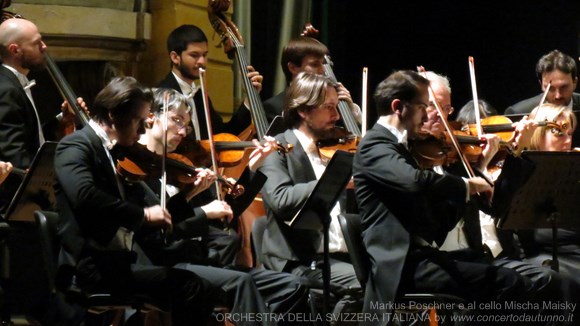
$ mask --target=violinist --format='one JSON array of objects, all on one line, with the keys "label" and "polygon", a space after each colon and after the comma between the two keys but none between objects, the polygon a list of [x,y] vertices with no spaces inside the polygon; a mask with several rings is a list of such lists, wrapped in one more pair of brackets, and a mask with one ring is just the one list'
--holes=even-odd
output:
[{"label": "violinist", "polygon": [[[297,76],[301,72],[310,72],[320,74],[324,74],[325,55],[329,53],[328,47],[314,38],[301,36],[290,40],[283,50],[281,60],[281,67],[284,73],[287,84],[290,84]],[[272,97],[264,102],[264,107],[267,117],[270,122],[277,116],[282,115],[287,89],[277,95]],[[353,101],[349,91],[340,82],[338,85],[338,98],[347,102],[355,118],[360,122],[362,120],[360,107]]]},{"label": "violinist", "polygon": [[[442,175],[428,169],[421,169],[407,148],[408,141],[422,135],[427,116],[429,81],[414,71],[396,71],[378,85],[374,96],[380,118],[374,127],[366,133],[354,157],[353,170],[356,197],[362,220],[364,245],[371,259],[370,278],[365,294],[364,312],[390,316],[388,306],[376,307],[373,302],[393,303],[398,294],[413,292],[450,293],[475,302],[514,300],[518,301],[524,290],[524,279],[514,271],[477,261],[460,261],[449,253],[439,250],[436,242],[444,237],[458,220],[444,210],[443,202],[460,207],[472,196],[490,191],[492,187],[481,177],[464,178],[446,173]],[[494,314],[506,314],[514,311],[493,311]],[[481,311],[488,314],[493,312]]]},{"label": "violinist", "polygon": [[[580,93],[575,92],[578,81],[578,70],[576,60],[570,56],[558,50],[553,50],[540,58],[536,65],[536,76],[543,93],[549,87],[545,102],[559,105],[563,105],[576,112],[580,110]],[[535,107],[539,105],[543,95],[541,94],[519,102],[506,109],[505,114],[526,114],[531,112]],[[580,134],[576,133],[573,138],[572,142],[574,147],[580,146]]]},{"label": "violinist", "polygon": [[[20,18],[10,18],[0,24],[0,54],[2,58],[2,65],[0,65],[0,160],[10,162],[17,168],[28,169],[38,149],[45,140],[55,140],[58,124],[70,124],[74,119],[74,115],[63,102],[61,109],[62,113],[43,125],[39,119],[39,110],[47,110],[41,104],[35,103],[32,97],[31,88],[35,85],[34,81],[28,80],[27,76],[30,71],[41,70],[45,68],[45,56],[46,46],[36,25],[30,21]],[[10,176],[2,188],[0,198],[11,199],[21,181],[20,177]],[[0,199],[0,208],[7,204]],[[79,98],[79,103],[83,103]]]},{"label": "violinist", "polygon": [[[199,77],[199,68],[206,68],[208,53],[208,41],[204,33],[199,27],[192,25],[182,25],[173,30],[169,35],[167,41],[167,48],[171,65],[171,72],[159,83],[158,87],[174,89],[191,98],[192,114],[193,136],[198,140],[208,139],[201,91],[198,93],[199,86],[194,83]],[[221,117],[214,109],[210,99],[209,103],[211,114],[211,123],[215,134],[224,132],[238,135],[251,124],[252,118],[246,101],[234,113],[230,121],[224,123]],[[263,77],[250,66],[248,76],[257,91],[261,91]]]},{"label": "violinist", "polygon": [[[207,280],[214,286],[223,289],[227,295],[231,313],[245,313],[249,312],[266,313],[271,312],[284,314],[295,310],[299,301],[305,299],[305,289],[301,286],[298,278],[294,275],[266,270],[236,270],[236,266],[230,266],[226,269],[217,261],[211,259],[204,247],[212,239],[208,236],[211,230],[210,220],[225,218],[231,219],[233,212],[228,202],[215,200],[200,207],[194,207],[193,197],[210,186],[216,177],[210,169],[197,169],[198,173],[195,177],[194,189],[190,191],[183,191],[174,185],[167,187],[168,209],[172,216],[173,228],[166,245],[162,244],[153,237],[139,236],[139,242],[152,260],[156,263],[192,271]],[[164,98],[168,93],[167,114],[168,121],[167,132],[167,153],[173,152],[189,130],[189,108],[187,98],[175,90],[159,88],[154,91],[155,99],[152,110],[153,115],[146,121],[146,131],[141,140],[151,151],[161,153],[163,144],[163,106]],[[274,140],[268,136],[269,141],[255,150],[249,166],[255,170],[261,165],[263,159],[276,149]],[[159,180],[148,180],[151,189],[159,196],[160,188]],[[232,248],[236,251],[240,251],[239,242],[235,242],[236,248]],[[201,240],[195,241],[187,240],[201,236]]]},{"label": "violinist", "polygon": [[[320,154],[316,145],[317,141],[333,131],[336,123],[340,118],[337,109],[338,102],[337,87],[328,77],[310,72],[301,72],[291,83],[286,93],[286,106],[284,110],[284,120],[291,128],[275,137],[282,144],[293,144],[293,153],[286,155],[275,153],[267,157],[259,171],[263,172],[268,178],[262,190],[263,199],[267,214],[267,223],[262,245],[264,266],[269,269],[291,273],[317,281],[322,281],[322,258],[323,248],[321,232],[291,228],[286,223],[293,218],[305,202],[323,173],[327,162]],[[332,218],[329,233],[330,262],[331,268],[330,282],[348,288],[360,288],[347,252],[346,244],[337,219],[345,202],[339,201],[330,213]]]},{"label": "violinist", "polygon": [[[536,65],[536,74],[542,92],[544,92],[550,83],[550,88],[545,100],[549,103],[566,106],[575,111],[580,110],[580,94],[575,92],[578,80],[577,73],[577,65],[575,60],[570,56],[558,50],[553,50],[540,58]],[[542,93],[531,98],[521,101],[506,109],[505,114],[525,114],[529,113],[540,104]]]},{"label": "violinist", "polygon": [[[538,127],[534,132],[531,139],[529,150],[554,151],[571,151],[572,136],[577,126],[576,116],[567,106],[555,105],[546,103],[534,109],[530,115],[535,115],[536,121],[546,121],[555,122],[559,127],[552,126]],[[559,273],[563,278],[571,280],[572,284],[568,286],[574,295],[573,299],[578,302],[578,297],[580,282],[579,268],[580,260],[580,235],[577,230],[563,229],[558,229],[558,243]],[[539,266],[547,266],[552,258],[552,229],[536,229],[534,230],[521,230],[517,232],[525,255],[524,261]],[[574,321],[578,322],[580,313],[576,311]]]},{"label": "violinist", "polygon": [[115,150],[111,153],[113,146],[132,146],[144,131],[144,124],[148,118],[153,96],[150,89],[143,87],[132,77],[115,78],[96,96],[89,125],[65,137],[57,146],[55,157],[55,169],[57,180],[55,187],[62,228],[62,248],[60,266],[68,265],[73,267],[77,287],[88,293],[95,291],[123,294],[143,294],[171,307],[173,325],[193,325],[207,320],[216,302],[218,292],[203,279],[192,272],[173,268],[152,265],[147,258],[133,241],[133,234],[145,225],[167,227],[171,225],[171,215],[159,205],[147,205],[127,200],[135,197],[116,174],[113,159]]},{"label": "violinist", "polygon": [[[465,259],[466,255],[471,259],[474,254],[494,266],[514,270],[525,280],[527,295],[531,300],[549,300],[558,301],[566,297],[565,293],[569,293],[561,277],[552,271],[534,266],[510,255],[511,252],[506,243],[502,246],[499,239],[504,240],[500,233],[498,238],[494,221],[490,215],[491,207],[481,200],[475,201],[471,200],[464,205],[463,209],[447,214],[455,214],[460,220],[448,234],[439,249],[453,253],[457,259]],[[486,142],[477,166],[489,179],[495,180],[501,171],[499,170],[493,174],[488,173],[486,167],[499,150],[499,136],[492,134],[484,135]],[[442,107],[451,107],[451,96],[449,82],[446,77],[430,72],[427,76],[436,98]],[[518,122],[517,130],[522,132],[517,134],[518,148],[528,147],[534,131],[534,122],[525,118]],[[430,110],[435,111],[433,100],[430,93],[430,105],[427,109],[428,121],[424,126],[431,126],[435,131],[440,119],[429,114]],[[462,170],[453,165],[448,167],[439,167],[436,171],[463,176]],[[458,112],[458,116],[468,116],[475,117],[473,103],[469,103]],[[487,102],[480,100],[480,110],[482,118],[487,117],[489,112],[493,112],[493,108]],[[476,123],[474,118],[464,122],[470,124]],[[557,311],[545,311],[541,313],[557,313]],[[434,119],[436,123],[431,123]],[[471,108],[471,112],[467,111]]]}]

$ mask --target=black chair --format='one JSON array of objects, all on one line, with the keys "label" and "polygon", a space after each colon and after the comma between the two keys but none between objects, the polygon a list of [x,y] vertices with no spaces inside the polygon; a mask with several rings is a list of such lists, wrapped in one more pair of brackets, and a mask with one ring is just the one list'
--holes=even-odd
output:
[{"label": "black chair", "polygon": [[[371,265],[370,259],[363,244],[362,233],[362,224],[360,215],[356,214],[339,214],[338,218],[349,253],[357,278],[361,284],[362,289],[364,290],[369,277]],[[411,301],[429,303],[437,302],[442,303],[453,303],[456,308],[459,303],[464,303],[463,299],[449,294],[415,293],[409,293],[397,298],[397,302],[405,303]],[[404,306],[408,307],[411,305],[405,304]]]},{"label": "black chair", "polygon": [[[91,314],[98,315],[108,312],[114,311],[114,316],[111,325],[122,323],[123,315],[126,309],[134,309],[145,314],[151,311],[157,311],[164,312],[160,305],[156,303],[154,299],[147,296],[139,295],[114,295],[107,293],[87,293],[77,288],[73,285],[66,290],[64,294],[67,301],[71,303],[80,305]],[[57,212],[35,211],[34,216],[37,224],[42,246],[42,259],[48,275],[50,290],[56,293],[57,261],[58,253],[60,249],[60,239],[58,235],[59,219]]]}]

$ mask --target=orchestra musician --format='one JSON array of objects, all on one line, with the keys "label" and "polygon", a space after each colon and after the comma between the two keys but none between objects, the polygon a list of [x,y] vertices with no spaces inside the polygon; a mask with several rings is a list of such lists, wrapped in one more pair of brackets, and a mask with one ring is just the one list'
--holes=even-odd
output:
[{"label": "orchestra musician", "polygon": [[55,157],[55,170],[57,178],[55,189],[62,227],[62,246],[60,266],[73,266],[76,286],[89,293],[93,291],[149,295],[164,306],[171,307],[173,325],[191,325],[207,320],[217,300],[218,292],[203,279],[192,272],[180,269],[152,265],[133,240],[134,232],[144,225],[167,227],[171,226],[171,215],[159,205],[147,206],[129,201],[133,197],[116,173],[113,146],[132,146],[144,131],[144,124],[148,118],[153,96],[151,90],[142,86],[131,76],[113,79],[96,97],[89,125],[65,137],[57,146]]},{"label": "orchestra musician", "polygon": [[[302,36],[293,39],[289,41],[282,51],[281,66],[285,76],[288,85],[302,72],[310,72],[320,74],[324,74],[324,69],[325,57],[329,52],[328,47],[314,38]],[[267,117],[270,122],[277,116],[282,115],[287,89],[263,102]],[[360,122],[362,120],[360,107],[353,101],[349,91],[340,82],[338,85],[338,98],[347,102],[355,118]]]},{"label": "orchestra musician", "polygon": [[[155,241],[155,233],[139,237],[139,242],[155,263],[189,270],[209,281],[211,285],[221,288],[226,292],[232,313],[242,313],[249,312],[264,313],[271,312],[283,314],[290,312],[297,312],[301,302],[306,302],[306,292],[297,276],[263,269],[237,270],[231,267],[226,269],[208,259],[207,251],[203,247],[208,235],[208,221],[212,219],[232,218],[232,210],[227,202],[216,200],[200,207],[193,207],[191,200],[195,195],[213,185],[216,177],[210,169],[198,169],[193,189],[187,191],[171,184],[166,194],[169,196],[168,209],[172,217],[173,229],[169,237],[173,242],[163,246],[159,241]],[[146,131],[141,140],[148,150],[157,153],[163,153],[163,97],[168,94],[167,116],[168,120],[167,139],[167,153],[173,152],[189,130],[190,117],[189,112],[190,108],[186,97],[175,90],[159,88],[154,90],[155,100],[152,110],[153,114],[146,122]],[[262,146],[256,141],[257,148],[253,151],[248,168],[255,171],[266,157],[275,150],[276,144],[273,138],[267,136],[267,142]],[[159,180],[151,179],[146,182],[158,197],[161,189]],[[201,241],[187,241],[200,236]],[[262,320],[264,325],[269,324],[269,320]]]},{"label": "orchestra musician", "polygon": [[[454,252],[458,256],[466,253],[479,255],[486,261],[497,267],[508,268],[518,272],[524,279],[529,298],[537,301],[546,300],[558,301],[564,298],[570,293],[567,285],[569,282],[553,271],[524,262],[518,257],[509,256],[511,248],[506,245],[506,251],[504,252],[496,231],[495,223],[489,214],[492,208],[481,201],[471,201],[467,203],[459,214],[460,220],[448,234],[440,249],[446,251]],[[424,124],[424,128],[432,132],[440,132],[442,127],[438,126],[441,118],[436,114],[429,114],[435,111],[433,94],[441,106],[444,114],[448,113],[447,107],[451,107],[451,90],[449,80],[444,76],[431,72],[427,72],[426,76],[434,93],[429,95],[430,101],[427,109],[428,121]],[[492,175],[487,172],[487,167],[499,149],[499,137],[494,134],[487,134],[482,136],[486,142],[480,158],[476,164],[477,168],[494,181],[501,170]],[[518,148],[528,147],[535,129],[534,122],[524,118],[518,122],[517,130],[521,130],[524,135],[517,134]],[[458,168],[457,163],[448,167],[437,167],[433,169],[440,173],[449,173],[461,176],[464,175],[463,170]],[[487,112],[492,110],[487,102],[480,100],[480,112],[483,112],[482,117],[487,117]],[[458,115],[476,117],[473,112],[466,112],[469,108],[473,111],[474,107],[472,102],[467,108],[462,108]],[[466,124],[475,124],[474,118]],[[544,314],[556,312],[545,310]],[[531,126],[526,130],[525,125]]]},{"label": "orchestra musician", "polygon": [[[71,124],[74,120],[74,113],[68,109],[64,102],[61,108],[62,113],[43,125],[39,119],[38,110],[44,110],[42,106],[34,102],[30,89],[35,83],[26,78],[30,71],[41,70],[45,68],[45,52],[47,47],[36,25],[30,21],[20,18],[10,18],[0,24],[0,55],[2,59],[2,65],[0,65],[0,160],[10,162],[17,168],[28,169],[38,149],[45,140],[55,140],[58,124]],[[0,191],[0,208],[7,205],[6,199],[10,201],[21,181],[20,176],[10,175]],[[80,98],[79,104],[85,105]]]},{"label": "orchestra musician", "polygon": [[[204,113],[203,98],[200,86],[194,83],[199,79],[199,68],[206,68],[208,52],[208,41],[206,35],[199,27],[192,25],[181,25],[172,31],[167,38],[167,48],[171,65],[171,70],[167,75],[157,86],[176,90],[189,97],[191,109],[192,132],[186,137],[191,140],[203,140],[208,139],[208,131]],[[235,232],[225,232],[215,225],[211,225],[209,235],[213,240],[208,243],[211,257],[222,265],[229,265],[235,263],[238,248],[241,243],[241,237]],[[252,119],[247,98],[236,111],[228,122],[224,123],[219,113],[215,110],[211,101],[208,96],[212,129],[214,134],[225,133],[237,135],[250,126]],[[260,92],[262,88],[262,76],[250,66],[248,76],[256,90]],[[212,201],[216,197],[209,190],[195,198],[196,206],[201,206]]]},{"label": "orchestra musician", "polygon": [[[557,50],[553,50],[540,58],[536,66],[536,74],[543,93],[550,83],[550,89],[546,97],[545,101],[553,104],[566,106],[575,111],[580,109],[580,94],[575,92],[578,80],[577,73],[577,66],[575,61],[572,57]],[[521,101],[506,109],[505,114],[526,114],[530,112],[541,103],[542,93],[531,98]]]},{"label": "orchestra musician", "polygon": [[[194,82],[199,79],[199,68],[206,68],[208,52],[208,39],[199,27],[192,25],[181,25],[170,33],[167,40],[167,48],[171,65],[171,72],[157,85],[160,87],[174,89],[193,99],[191,106],[195,108],[192,112],[193,134],[196,140],[208,139],[202,96],[198,86]],[[216,134],[224,132],[238,135],[251,124],[252,120],[247,99],[234,113],[232,117],[226,124],[213,106],[211,99],[209,102],[213,132]],[[261,91],[263,77],[249,65],[248,77],[257,91]]]},{"label": "orchestra musician", "polygon": [[[322,281],[322,256],[323,250],[322,233],[317,231],[294,229],[286,224],[295,216],[307,199],[326,168],[326,159],[320,155],[316,142],[335,129],[335,124],[340,118],[337,109],[338,102],[337,87],[328,77],[310,72],[301,72],[291,83],[286,94],[286,105],[284,111],[284,120],[291,128],[275,137],[282,144],[293,144],[293,150],[289,155],[273,154],[268,156],[260,169],[268,178],[262,189],[262,195],[267,215],[267,224],[263,235],[262,250],[263,255],[262,260],[265,267],[272,270],[291,273],[317,281]],[[337,217],[344,208],[344,202],[339,201],[330,213],[332,219],[329,227],[330,282],[346,288],[360,288],[347,252],[346,244]]]},{"label": "orchestra musician", "polygon": [[[550,88],[544,102],[566,106],[575,112],[580,110],[580,93],[575,92],[578,80],[578,71],[576,61],[570,56],[558,50],[553,50],[540,58],[536,66],[536,75],[543,92],[549,86]],[[526,114],[531,112],[535,107],[539,105],[543,95],[541,94],[519,102],[506,109],[505,114]],[[580,146],[580,134],[576,133],[572,140],[573,146]]]},{"label": "orchestra musician", "polygon": [[[555,123],[561,127],[557,128],[549,126],[536,128],[530,142],[529,150],[554,151],[567,151],[571,150],[572,136],[577,126],[576,115],[566,106],[545,103],[532,111],[531,116],[535,116],[536,121],[550,121]],[[566,229],[558,229],[558,247],[559,267],[560,275],[572,279],[576,286],[580,285],[580,277],[578,272],[578,268],[580,260],[580,249],[579,242],[580,236],[577,231]],[[548,261],[552,259],[552,233],[551,229],[537,229],[532,231],[519,231],[518,233],[525,256],[525,261],[540,266],[545,266]]]},{"label": "orchestra musician", "polygon": [[[492,187],[481,177],[462,178],[451,174],[440,174],[428,169],[421,169],[407,148],[408,140],[415,139],[420,135],[427,118],[426,110],[429,105],[428,80],[413,71],[396,71],[378,85],[374,96],[380,118],[363,139],[354,157],[353,170],[356,197],[362,219],[364,244],[371,259],[371,275],[365,291],[364,312],[390,314],[389,306],[372,304],[393,302],[398,294],[412,292],[450,293],[477,302],[487,301],[520,300],[525,290],[523,278],[514,271],[493,266],[484,262],[455,260],[452,254],[439,250],[435,240],[444,237],[457,221],[456,217],[450,215],[445,204],[460,206],[465,204],[473,194],[489,192]],[[388,320],[383,320],[377,324],[387,324]],[[493,313],[507,313],[501,309]]]}]

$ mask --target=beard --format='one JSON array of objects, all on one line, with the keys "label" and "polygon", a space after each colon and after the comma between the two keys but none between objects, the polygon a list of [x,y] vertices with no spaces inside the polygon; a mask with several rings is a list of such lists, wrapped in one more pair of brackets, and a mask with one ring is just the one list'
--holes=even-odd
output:
[{"label": "beard", "polygon": [[179,71],[182,76],[188,79],[194,80],[199,79],[199,76],[192,73],[189,68],[184,65],[181,62],[178,66],[178,69]]},{"label": "beard", "polygon": [[30,70],[31,71],[41,71],[45,69],[46,67],[46,61],[43,54],[40,58],[36,58],[26,55],[24,55],[22,59],[22,64],[21,62],[22,67]]},{"label": "beard", "polygon": [[337,131],[335,127],[327,127],[329,126],[321,127],[315,127],[311,124],[308,121],[307,125],[312,135],[316,140],[320,140],[331,139],[339,138],[344,135],[337,135]]}]

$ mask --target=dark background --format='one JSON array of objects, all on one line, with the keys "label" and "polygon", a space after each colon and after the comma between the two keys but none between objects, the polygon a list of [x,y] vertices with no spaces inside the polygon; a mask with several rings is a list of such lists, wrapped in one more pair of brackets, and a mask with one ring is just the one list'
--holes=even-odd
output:
[{"label": "dark background", "polygon": [[[541,90],[535,74],[535,64],[542,55],[554,49],[558,49],[578,60],[578,32],[580,24],[580,1],[552,0],[535,1],[531,0],[491,1],[473,0],[461,1],[378,1],[313,0],[313,25],[321,31],[319,39],[329,47],[334,64],[334,71],[338,79],[350,90],[355,102],[361,103],[361,90],[362,68],[366,66],[369,70],[369,121],[374,118],[374,105],[371,98],[376,85],[393,71],[401,69],[416,69],[417,64],[450,78],[452,90],[452,101],[456,111],[472,98],[467,56],[474,56],[479,99],[487,99],[500,113],[516,102],[538,94]],[[276,57],[282,1],[253,0],[252,39],[252,64],[266,77],[262,96],[264,100],[273,95],[271,80],[280,64]]]}]

